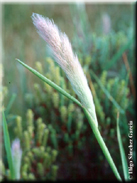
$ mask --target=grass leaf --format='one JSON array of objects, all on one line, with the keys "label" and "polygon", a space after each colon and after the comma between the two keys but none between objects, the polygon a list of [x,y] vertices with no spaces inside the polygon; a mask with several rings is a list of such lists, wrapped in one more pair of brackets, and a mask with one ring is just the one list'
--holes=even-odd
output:
[{"label": "grass leaf", "polygon": [[105,156],[111,168],[118,180],[121,180],[121,178],[113,161],[113,159],[112,159],[107,147],[106,146],[97,127],[96,126],[94,120],[93,121],[92,117],[86,109],[87,108],[84,108],[80,102],[69,94],[64,90],[50,80],[43,76],[42,74],[38,73],[38,72],[27,65],[23,63],[23,62],[18,59],[17,60],[17,61],[29,70],[43,81],[45,82],[51,86],[59,92],[66,96],[66,97],[70,99],[76,103],[81,107],[82,107],[85,114],[95,135],[96,138]]},{"label": "grass leaf", "polygon": [[129,176],[128,167],[127,161],[124,149],[122,142],[121,133],[120,135],[119,121],[119,111],[117,114],[117,135],[118,141],[120,152],[122,163],[124,177],[126,181],[129,180]]},{"label": "grass leaf", "polygon": [[4,140],[5,147],[7,155],[7,158],[8,162],[11,175],[11,179],[14,180],[15,179],[15,175],[14,170],[12,157],[11,150],[10,139],[8,129],[6,120],[4,112],[2,113],[3,119],[3,126]]},{"label": "grass leaf", "polygon": [[117,179],[121,181],[121,178],[119,173],[113,160],[107,147],[100,133],[99,129],[98,129],[93,121],[93,119],[91,115],[90,116],[88,112],[84,107],[83,109],[85,114],[88,120],[90,125],[97,140],[107,160],[113,172],[117,178]]},{"label": "grass leaf", "polygon": [[79,101],[64,90],[53,82],[38,72],[34,69],[29,66],[18,59],[16,59],[16,60],[30,71],[39,78],[43,81],[45,82],[55,89],[59,92],[61,93],[68,98],[77,104],[81,107],[82,107],[82,105]]}]

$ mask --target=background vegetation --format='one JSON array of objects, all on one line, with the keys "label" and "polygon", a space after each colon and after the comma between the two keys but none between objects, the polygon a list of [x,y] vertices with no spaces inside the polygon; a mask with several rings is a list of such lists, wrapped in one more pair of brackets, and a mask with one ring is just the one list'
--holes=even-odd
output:
[{"label": "background vegetation", "polygon": [[[57,24],[61,31],[67,34],[72,44],[73,49],[77,54],[87,77],[91,90],[93,94],[101,133],[109,149],[121,175],[122,175],[122,167],[116,133],[116,125],[117,111],[120,111],[120,125],[123,143],[127,154],[128,154],[128,121],[132,119],[135,125],[135,112],[134,108],[135,94],[134,80],[135,72],[134,43],[134,4],[59,4],[3,4],[3,25],[2,29],[3,33],[3,65],[4,75],[2,92],[4,96],[4,103],[11,141],[17,137],[20,138],[23,151],[23,155],[21,171],[21,179],[60,179],[64,180],[101,179],[115,179],[113,174],[99,147],[87,121],[80,108],[39,80],[15,61],[15,58],[18,58],[37,70],[62,87],[71,94],[76,97],[70,85],[63,72],[55,63],[51,51],[46,44],[38,35],[32,23],[31,16],[33,12],[37,13],[50,18]],[[5,169],[3,172],[5,178],[9,178],[8,168],[6,155],[3,152],[3,162]],[[108,17],[105,24],[102,17]],[[47,137],[44,145],[41,141]],[[109,28],[105,31],[104,26]]]}]

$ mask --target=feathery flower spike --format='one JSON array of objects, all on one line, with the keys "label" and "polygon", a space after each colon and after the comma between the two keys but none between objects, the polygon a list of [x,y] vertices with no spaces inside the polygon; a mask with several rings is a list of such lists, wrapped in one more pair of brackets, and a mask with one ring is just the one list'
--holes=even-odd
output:
[{"label": "feathery flower spike", "polygon": [[21,163],[22,155],[22,151],[20,147],[20,141],[18,138],[16,139],[12,142],[12,147],[11,148],[13,163],[16,177],[17,180],[21,179],[20,178],[20,173]]},{"label": "feathery flower spike", "polygon": [[78,96],[81,101],[82,105],[87,109],[95,123],[97,127],[98,125],[95,109],[95,105],[94,104],[92,95],[88,85],[87,80],[85,76],[81,66],[76,55],[75,56],[72,50],[71,44],[66,34],[61,32],[58,28],[54,23],[54,21],[49,19],[50,18],[45,18],[39,14],[33,13],[32,16],[33,23],[37,29],[38,34],[46,41],[51,48],[53,52],[56,61],[66,74],[67,77],[71,83],[73,89]]}]

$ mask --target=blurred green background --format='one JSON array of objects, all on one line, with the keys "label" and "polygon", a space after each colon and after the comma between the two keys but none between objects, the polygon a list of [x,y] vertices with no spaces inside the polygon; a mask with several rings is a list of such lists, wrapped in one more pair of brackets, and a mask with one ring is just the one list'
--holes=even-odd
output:
[{"label": "blurred green background", "polygon": [[[135,22],[134,18],[135,10],[135,6],[133,3],[129,4],[115,4],[104,3],[100,4],[84,3],[63,3],[24,4],[3,4],[2,9],[3,53],[3,62],[4,74],[3,85],[7,87],[8,93],[4,100],[5,107],[7,106],[14,92],[17,95],[9,112],[14,115],[19,115],[25,119],[27,107],[34,109],[34,106],[28,106],[25,100],[26,93],[34,93],[34,83],[42,83],[34,75],[22,67],[15,59],[17,58],[34,68],[36,61],[40,61],[46,74],[49,70],[48,63],[44,60],[48,57],[54,58],[53,57],[45,42],[39,37],[33,24],[31,18],[33,12],[37,13],[54,20],[55,24],[57,24],[60,30],[68,35],[74,51],[78,56],[88,80],[94,87],[90,86],[92,92],[96,91],[96,95],[100,99],[95,101],[97,109],[97,115],[100,120],[100,127],[102,131],[102,135],[106,139],[106,143],[110,142],[109,145],[110,149],[114,146],[112,150],[112,157],[114,156],[116,163],[119,167],[121,174],[122,170],[120,156],[120,154],[115,152],[118,151],[118,146],[116,138],[115,121],[116,111],[110,108],[112,104],[104,94],[98,85],[98,83],[89,70],[93,70],[99,80],[110,93],[119,105],[123,108],[126,113],[120,118],[123,120],[122,129],[122,133],[126,152],[128,151],[127,146],[128,140],[126,139],[128,131],[127,123],[130,118],[134,120],[135,116],[134,103],[135,98],[133,85],[135,73],[134,42],[134,27]],[[106,176],[110,179],[114,176],[110,171],[107,163],[103,159],[100,154],[96,156],[96,152],[99,148],[94,138],[91,129],[87,132],[85,131],[86,136],[85,147],[86,151],[84,156],[87,160],[82,165],[78,165],[80,158],[76,158],[83,156],[78,152],[76,153],[71,168],[65,168],[60,169],[57,178],[62,179],[84,179],[85,176],[88,179],[96,179],[95,177],[107,179]],[[67,167],[69,159],[65,158],[63,162]],[[112,123],[107,126],[108,117],[111,118]],[[80,173],[83,169],[86,173],[81,175],[81,178],[79,178]],[[93,160],[94,155],[97,159],[100,157],[97,163]],[[127,61],[130,68],[130,73],[126,66]],[[11,126],[14,126],[14,119],[9,120],[13,122]],[[92,174],[92,169],[95,174],[91,176],[89,172]],[[131,73],[133,77],[132,82],[130,78]],[[60,73],[65,78],[61,70]],[[80,171],[80,166],[84,166],[81,169]],[[69,92],[73,95],[73,91]],[[87,164],[91,161],[91,165]],[[104,171],[100,169],[104,167]],[[122,56],[125,52],[125,57]],[[92,82],[89,81],[91,77]],[[123,96],[124,99],[120,100]],[[90,155],[91,151],[93,156]],[[79,168],[75,168],[77,165]],[[60,155],[60,160],[62,155]]]}]

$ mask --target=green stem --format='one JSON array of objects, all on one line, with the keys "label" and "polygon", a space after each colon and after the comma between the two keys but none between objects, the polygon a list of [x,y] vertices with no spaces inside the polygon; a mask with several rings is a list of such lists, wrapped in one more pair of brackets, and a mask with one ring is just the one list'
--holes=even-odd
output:
[{"label": "green stem", "polygon": [[11,179],[14,180],[15,180],[15,174],[13,160],[12,158],[11,147],[9,133],[7,123],[4,112],[2,112],[3,120],[2,118],[3,121],[2,126],[3,124],[3,129],[4,139],[5,149],[7,154],[7,158],[9,166],[10,173],[11,175]]},{"label": "green stem", "polygon": [[107,160],[113,172],[118,180],[121,180],[121,178],[116,167],[112,158],[104,141],[98,129],[92,119],[92,118],[88,112],[84,107],[83,109],[85,114],[88,120],[90,125],[97,140]]},{"label": "green stem", "polygon": [[120,134],[119,120],[119,111],[117,114],[117,135],[118,141],[120,152],[122,163],[123,170],[125,181],[128,181],[129,179],[128,165],[125,153],[122,141],[121,132]]},{"label": "green stem", "polygon": [[85,114],[88,119],[90,125],[97,140],[107,160],[114,173],[118,180],[121,180],[121,178],[113,161],[113,159],[112,159],[107,147],[106,146],[102,137],[97,127],[96,126],[94,121],[91,116],[88,112],[82,105],[79,101],[69,94],[67,92],[57,85],[50,80],[43,76],[42,74],[38,73],[38,72],[27,65],[23,63],[23,62],[18,59],[17,60],[17,61],[29,70],[43,81],[45,82],[51,86],[59,92],[66,96],[66,97],[70,99],[81,107],[82,107]]}]

